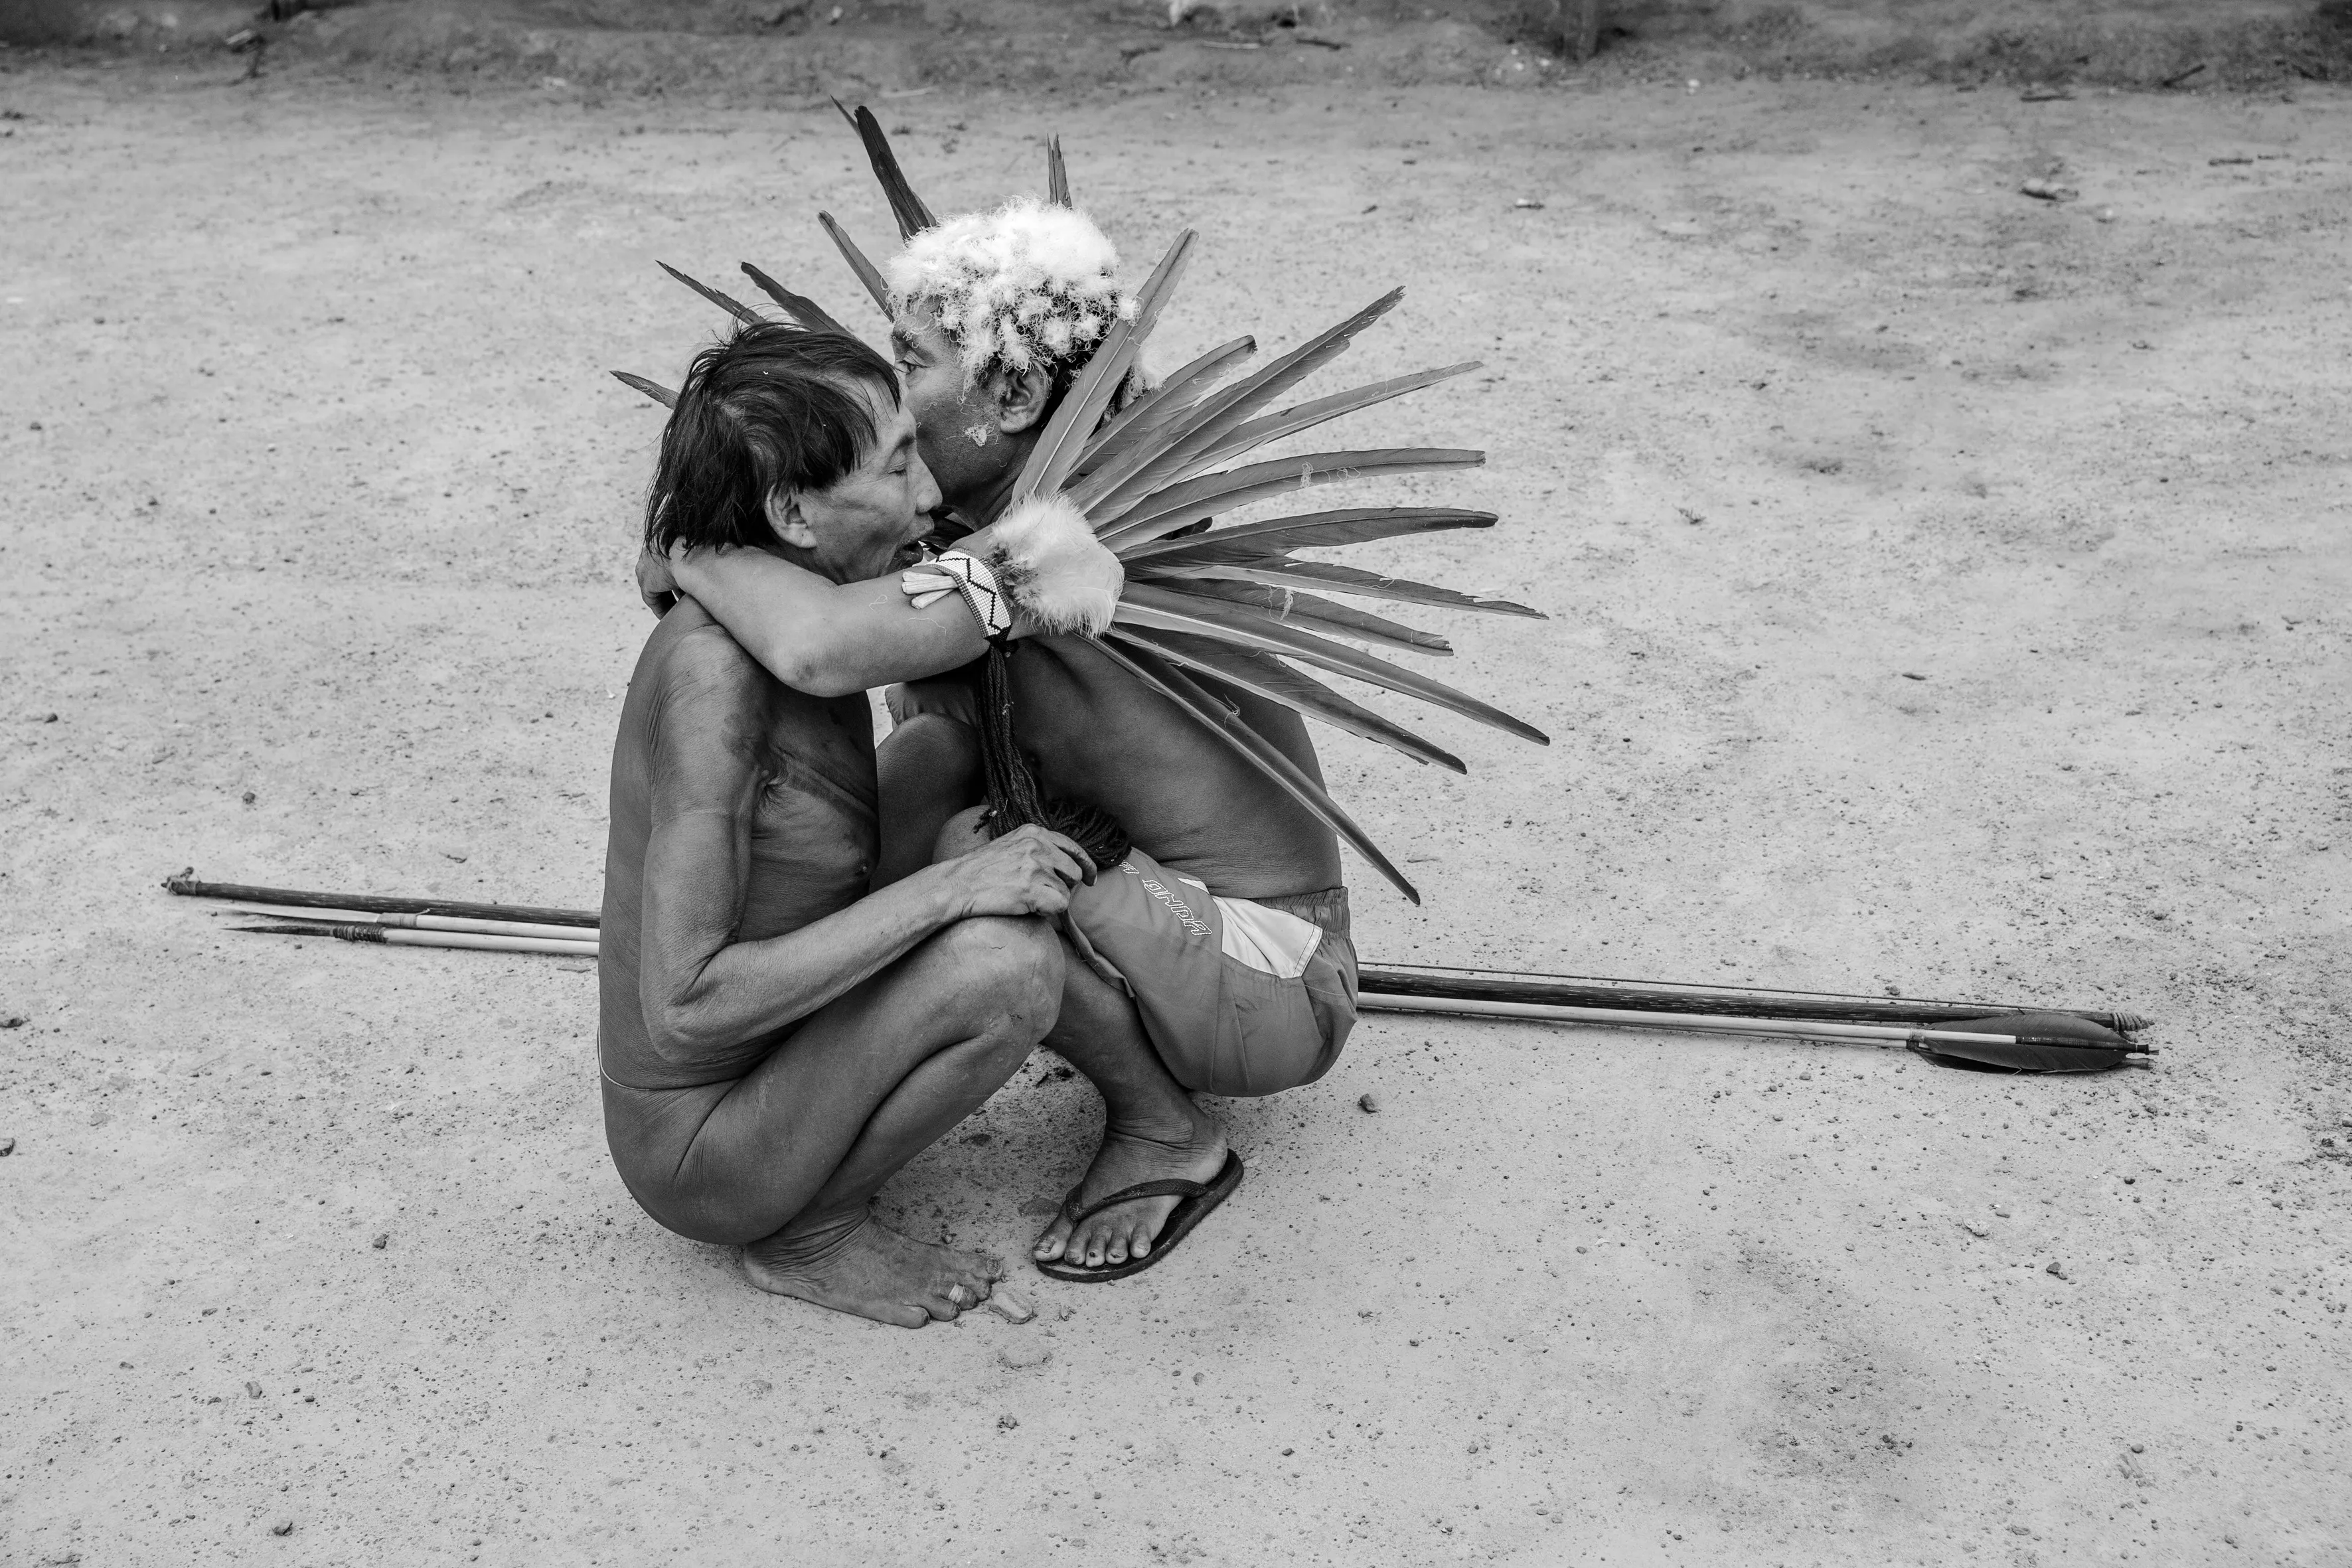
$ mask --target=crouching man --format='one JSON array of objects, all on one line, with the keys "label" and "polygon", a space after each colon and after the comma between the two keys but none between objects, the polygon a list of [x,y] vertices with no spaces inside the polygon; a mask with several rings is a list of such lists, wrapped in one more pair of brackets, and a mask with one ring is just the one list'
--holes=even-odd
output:
[{"label": "crouching man", "polygon": [[[987,1297],[999,1268],[991,1258],[899,1236],[873,1218],[869,1201],[890,1175],[994,1092],[1055,1023],[1064,985],[1062,948],[1048,923],[1095,869],[1069,839],[1030,826],[868,893],[878,854],[876,766],[863,683],[939,668],[953,659],[920,650],[915,669],[845,670],[800,690],[773,679],[690,599],[673,607],[648,638],[634,674],[615,743],[600,963],[600,1052],[607,1141],[622,1178],[646,1213],[681,1236],[742,1247],[745,1275],[761,1289],[909,1328],[952,1317]],[[756,326],[698,359],[666,430],[646,520],[651,548],[723,546],[767,552],[835,587],[878,578],[908,563],[938,499],[889,364],[847,336]],[[923,649],[926,634],[887,581],[845,599],[841,614],[906,622],[895,642]],[[932,643],[972,638],[949,606]]]}]

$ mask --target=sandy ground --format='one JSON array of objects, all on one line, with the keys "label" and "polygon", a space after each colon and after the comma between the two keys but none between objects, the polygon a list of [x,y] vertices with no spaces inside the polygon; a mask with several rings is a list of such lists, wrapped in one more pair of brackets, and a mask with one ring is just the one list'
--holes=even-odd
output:
[{"label": "sandy ground", "polygon": [[[645,619],[624,578],[657,416],[603,371],[671,374],[717,323],[652,258],[718,277],[750,257],[850,312],[856,296],[811,220],[823,204],[878,246],[887,220],[834,117],[24,71],[0,78],[3,266],[0,865],[0,1562],[273,1562],[2341,1563],[2347,1561],[2347,924],[2352,96],[2186,100],[1845,85],[1023,103],[932,97],[890,106],[911,170],[942,205],[1037,184],[1034,132],[1061,130],[1081,192],[1140,263],[1190,221],[1206,243],[1162,333],[1171,359],[1245,326],[1281,344],[1401,281],[1408,302],[1350,358],[1360,377],[1477,354],[1486,373],[1350,426],[1355,437],[1486,446],[1490,468],[1412,491],[1502,511],[1495,534],[1396,547],[1394,563],[1545,605],[1552,621],[1457,623],[1453,676],[1549,727],[1544,752],[1441,719],[1467,781],[1331,740],[1334,784],[1425,889],[1418,911],[1358,877],[1360,944],[1371,957],[2137,1007],[2160,1018],[2157,1067],[2078,1080],[1947,1072],[1895,1052],[1372,1018],[1321,1085],[1225,1110],[1252,1179],[1163,1268],[1103,1291],[1027,1280],[1042,1318],[902,1332],[767,1298],[634,1209],[603,1153],[584,965],[241,940],[155,887],[165,874],[593,904],[609,734]],[[903,1223],[1015,1256],[1085,1155],[1096,1106],[1044,1058],[886,1194]],[[2053,173],[2081,199],[2043,205],[2016,187]]]}]

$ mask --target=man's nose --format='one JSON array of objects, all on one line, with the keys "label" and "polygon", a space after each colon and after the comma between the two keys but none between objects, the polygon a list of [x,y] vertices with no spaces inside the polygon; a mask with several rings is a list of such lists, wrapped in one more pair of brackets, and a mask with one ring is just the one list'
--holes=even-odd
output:
[{"label": "man's nose", "polygon": [[918,453],[912,458],[915,509],[918,514],[926,518],[937,511],[942,503],[942,494],[928,467]]}]

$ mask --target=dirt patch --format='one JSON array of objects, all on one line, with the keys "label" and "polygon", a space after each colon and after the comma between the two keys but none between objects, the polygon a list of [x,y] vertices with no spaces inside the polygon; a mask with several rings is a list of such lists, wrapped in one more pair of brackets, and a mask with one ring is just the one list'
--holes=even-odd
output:
[{"label": "dirt patch", "polygon": [[[1039,187],[1038,133],[1062,132],[1079,192],[1139,264],[1189,223],[1203,239],[1160,336],[1172,360],[1249,329],[1274,353],[1400,282],[1407,299],[1345,365],[1365,378],[1480,357],[1477,374],[1341,426],[1350,442],[1486,447],[1474,475],[1360,493],[1493,509],[1496,531],[1399,542],[1384,564],[1547,608],[1549,622],[1427,617],[1462,649],[1439,673],[1544,725],[1546,750],[1436,716],[1466,780],[1327,736],[1332,788],[1425,891],[1414,911],[1354,868],[1368,957],[2127,1006],[2157,1016],[2155,1067],[2082,1080],[1990,1079],[1877,1051],[1373,1016],[1313,1089],[1223,1107],[1250,1179],[1164,1267],[1114,1288],[1024,1283],[1040,1317],[905,1334],[763,1296],[635,1209],[604,1152],[583,965],[239,938],[155,886],[168,872],[581,906],[596,901],[614,715],[646,622],[625,576],[659,416],[607,369],[673,376],[720,321],[652,262],[721,278],[741,258],[874,325],[811,215],[824,205],[877,248],[889,218],[830,106],[802,112],[268,77],[205,57],[169,79],[127,68],[0,71],[13,254],[0,310],[0,1553],[35,1563],[1286,1563],[2330,1562],[2352,1531],[2340,1390],[2352,1381],[2347,854],[2352,851],[2352,96],[2019,99],[1889,83],[1124,94],[1086,102],[937,92],[891,104],[910,174],[942,206]],[[887,1190],[896,1222],[1014,1256],[1083,1162],[1096,1101],[1043,1058]]]},{"label": "dirt patch", "polygon": [[377,0],[265,7],[205,0],[28,0],[0,18],[0,41],[164,54],[258,47],[273,68],[509,83],[553,80],[586,95],[617,92],[743,104],[832,92],[985,89],[1083,93],[1149,86],[1235,88],[1320,84],[1358,89],[1443,83],[1510,88],[1681,77],[1874,77],[1957,81],[2215,89],[2352,78],[2352,5],[2344,0],[2247,0],[2223,8],[2183,0],[1970,3],[1950,0],[1608,0],[1595,60],[1571,60],[1572,0],[1457,0],[1426,6],[1402,0],[1307,0],[1300,4],[1195,4],[1191,0],[1105,0],[1082,7],[1037,0]]}]

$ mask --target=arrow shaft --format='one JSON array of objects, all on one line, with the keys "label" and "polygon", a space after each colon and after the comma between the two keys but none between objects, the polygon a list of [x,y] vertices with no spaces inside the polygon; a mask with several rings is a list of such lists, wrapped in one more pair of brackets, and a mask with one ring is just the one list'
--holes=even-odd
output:
[{"label": "arrow shaft", "polygon": [[1366,1010],[1457,1015],[1706,1033],[1738,1034],[1836,1041],[1858,1040],[1910,1045],[2013,1045],[2018,1037],[2011,1035],[1875,1024],[1857,1024],[1483,1000],[1468,998],[1398,995],[1368,992],[1360,994],[1358,1005]]}]

